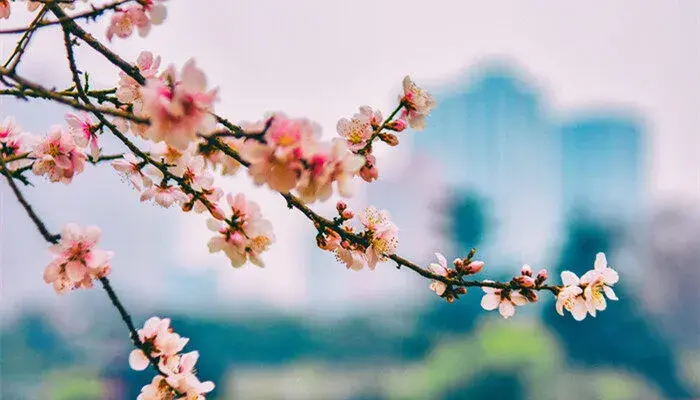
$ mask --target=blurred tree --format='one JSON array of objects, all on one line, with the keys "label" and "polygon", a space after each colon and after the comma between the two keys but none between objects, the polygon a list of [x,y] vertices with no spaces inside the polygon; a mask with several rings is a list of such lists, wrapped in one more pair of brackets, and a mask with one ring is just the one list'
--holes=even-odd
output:
[{"label": "blurred tree", "polygon": [[[658,323],[641,306],[634,290],[622,274],[622,284],[616,285],[615,290],[620,300],[616,302],[610,302],[610,307],[595,318],[590,317],[579,323],[568,315],[561,317],[549,307],[542,307],[544,323],[560,336],[564,350],[570,363],[597,367],[604,366],[620,367],[643,375],[649,382],[657,385],[665,395],[674,398],[689,397],[690,393],[686,385],[679,377],[679,370],[675,355],[667,339],[656,327]],[[603,251],[609,255],[616,247],[622,237],[619,228],[606,226],[583,215],[575,215],[568,223],[568,238],[561,255],[557,271],[569,270],[579,275],[592,268],[596,252]],[[615,258],[608,258],[611,265],[615,268]]]},{"label": "blurred tree", "polygon": [[447,232],[451,238],[456,250],[460,252],[468,252],[468,250],[479,245],[482,241],[487,231],[488,217],[486,210],[487,202],[474,192],[456,191],[448,199],[444,206]]}]

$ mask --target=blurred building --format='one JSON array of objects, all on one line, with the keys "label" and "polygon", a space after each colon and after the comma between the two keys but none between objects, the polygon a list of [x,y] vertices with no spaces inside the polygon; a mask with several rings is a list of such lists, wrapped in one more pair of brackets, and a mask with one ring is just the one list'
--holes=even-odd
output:
[{"label": "blurred building", "polygon": [[612,217],[626,219],[642,210],[644,196],[642,127],[635,120],[628,117],[601,113],[597,115],[574,119],[561,125],[558,129],[561,135],[562,147],[562,193],[565,212],[583,212],[589,215],[604,218]]},{"label": "blurred building", "polygon": [[547,261],[542,258],[552,244],[558,228],[561,208],[559,156],[560,142],[541,103],[540,91],[511,66],[503,64],[491,64],[469,78],[467,86],[457,88],[438,96],[438,106],[430,117],[427,131],[415,136],[417,151],[426,151],[446,163],[447,176],[451,184],[472,190],[490,202],[492,207],[493,234],[480,250],[491,261],[510,263],[536,263]]}]

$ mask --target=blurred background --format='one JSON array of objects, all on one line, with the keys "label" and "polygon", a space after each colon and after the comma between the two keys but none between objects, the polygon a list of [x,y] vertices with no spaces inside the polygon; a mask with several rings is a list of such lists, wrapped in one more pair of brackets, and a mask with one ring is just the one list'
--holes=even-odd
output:
[{"label": "blurred background", "polygon": [[[328,138],[335,136],[335,122],[365,104],[391,112],[406,73],[434,94],[439,103],[425,131],[400,133],[400,147],[378,147],[379,182],[358,185],[357,196],[348,202],[356,211],[369,204],[388,209],[401,230],[399,253],[425,266],[439,250],[449,259],[465,255],[472,246],[486,265],[483,277],[508,279],[525,263],[548,270],[554,281],[564,268],[580,274],[591,268],[596,252],[604,251],[622,279],[615,289],[620,299],[597,317],[580,322],[556,314],[552,298],[521,308],[508,322],[479,308],[481,291],[473,289],[455,304],[447,304],[428,290],[428,281],[388,263],[372,271],[351,272],[315,247],[313,227],[267,190],[253,187],[245,173],[218,182],[225,190],[250,194],[276,226],[277,241],[266,256],[267,268],[232,269],[223,255],[207,253],[209,234],[201,217],[138,202],[138,195],[107,166],[89,167],[67,187],[35,178],[25,194],[53,232],[67,222],[99,225],[103,231],[102,247],[116,251],[111,280],[139,326],[152,315],[171,318],[174,330],[191,339],[187,349],[200,351],[198,376],[217,383],[212,399],[687,399],[700,397],[700,97],[700,3],[693,1],[586,2],[560,1],[446,1],[211,0],[199,2],[167,1],[168,19],[144,38],[117,40],[109,46],[132,61],[144,48],[179,66],[192,56],[221,92],[217,112],[236,120],[257,120],[269,109],[320,121]],[[50,257],[45,244],[5,184],[0,186],[0,378],[2,399],[130,399],[153,375],[128,370],[129,341],[126,329],[100,288],[57,296],[41,277]],[[37,35],[18,72],[48,86],[69,87],[60,31],[48,28]],[[12,114],[27,131],[42,135],[68,111],[59,105],[5,99],[0,104],[0,118]],[[95,86],[114,87],[118,72],[83,46],[76,56]],[[26,25],[32,17],[15,3],[10,20],[0,20],[0,28]],[[3,35],[0,53],[5,60],[17,38]],[[87,25],[96,36],[104,39],[105,21]],[[123,151],[119,144],[104,137],[105,153]],[[330,216],[335,200],[314,207]]]}]

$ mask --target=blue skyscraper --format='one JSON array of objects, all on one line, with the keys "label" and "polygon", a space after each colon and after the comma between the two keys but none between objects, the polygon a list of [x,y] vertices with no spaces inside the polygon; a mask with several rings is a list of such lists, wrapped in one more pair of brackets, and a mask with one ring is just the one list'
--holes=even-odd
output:
[{"label": "blue skyscraper", "polygon": [[471,77],[466,87],[454,89],[447,93],[438,96],[438,106],[430,117],[427,130],[416,135],[416,151],[425,151],[442,160],[446,166],[448,181],[455,186],[472,190],[492,203],[491,220],[495,223],[490,229],[485,246],[481,249],[491,261],[513,263],[548,261],[545,255],[552,244],[559,225],[561,192],[560,161],[560,146],[559,139],[541,105],[539,93],[508,65],[493,64],[481,69],[480,73]]},{"label": "blue skyscraper", "polygon": [[608,113],[599,113],[588,117],[575,119],[561,125],[559,129],[562,141],[562,194],[565,213],[583,212],[589,215],[605,218],[617,217],[627,219],[641,211],[644,205],[643,150],[643,138],[641,126],[635,119]]}]

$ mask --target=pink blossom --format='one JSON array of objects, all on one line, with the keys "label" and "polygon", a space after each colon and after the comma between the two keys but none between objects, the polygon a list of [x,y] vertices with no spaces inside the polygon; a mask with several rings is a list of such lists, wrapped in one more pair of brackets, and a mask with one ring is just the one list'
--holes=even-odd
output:
[{"label": "pink blossom", "polygon": [[73,136],[64,131],[60,125],[55,125],[50,128],[48,135],[37,144],[31,154],[35,160],[32,170],[37,175],[48,175],[50,181],[55,182],[70,183],[74,175],[83,171],[85,163],[86,157],[80,148],[76,146]]},{"label": "pink blossom", "polygon": [[337,260],[345,264],[347,268],[357,271],[363,269],[367,264],[364,252],[353,249],[347,249],[340,247],[335,251]]},{"label": "pink blossom", "polygon": [[398,98],[405,108],[402,112],[402,118],[406,119],[411,127],[418,130],[424,129],[426,124],[425,119],[436,105],[436,102],[430,94],[416,86],[409,76],[406,76],[403,81],[404,94]]},{"label": "pink blossom", "polygon": [[586,318],[587,312],[587,306],[585,298],[583,296],[583,290],[580,286],[581,283],[579,277],[570,271],[562,271],[561,276],[562,282],[564,286],[557,295],[556,305],[555,306],[558,313],[563,316],[564,314],[563,310],[565,309],[571,313],[575,320],[580,321]]},{"label": "pink blossom", "polygon": [[[507,319],[515,314],[515,306],[522,306],[527,304],[527,299],[521,293],[507,289],[500,289],[489,287],[482,287],[482,289],[485,293],[481,301],[481,307],[488,311],[498,308],[500,313],[503,318]],[[485,280],[482,282],[494,282],[489,280]]]},{"label": "pink blossom", "polygon": [[[200,147],[198,150],[199,154],[203,156],[207,165],[214,169],[220,166],[219,172],[223,175],[227,175],[231,176],[235,175],[242,165],[235,159],[227,155],[218,149],[211,147]],[[244,138],[222,137],[218,139],[218,140],[231,149],[239,153],[240,153],[244,145]]]},{"label": "pink blossom", "polygon": [[6,117],[0,124],[0,154],[3,158],[17,156],[26,156],[10,162],[6,161],[6,166],[11,169],[21,168],[31,164],[32,160],[28,157],[31,150],[32,142],[36,142],[36,138],[31,134],[23,132],[21,127],[15,121],[13,117]]},{"label": "pink blossom", "polygon": [[398,245],[398,227],[391,222],[389,213],[385,210],[379,210],[370,205],[359,217],[360,221],[364,225],[368,232],[370,240],[370,245],[366,250],[365,255],[368,267],[373,270],[378,262],[385,261],[388,255],[393,255]]},{"label": "pink blossom", "polygon": [[363,180],[367,182],[371,182],[378,179],[379,173],[376,167],[376,160],[375,156],[370,153],[365,156],[365,161],[364,165],[360,168],[359,174]]},{"label": "pink blossom", "polygon": [[[144,349],[148,349],[151,358],[161,358],[160,362],[166,365],[168,357],[176,356],[184,347],[188,343],[189,339],[185,338],[174,332],[170,326],[170,319],[162,319],[158,317],[151,317],[145,322],[144,327],[138,330],[139,339]],[[129,356],[129,363],[132,369],[137,370],[143,370],[147,368],[150,361],[142,349],[134,349]]]},{"label": "pink blossom", "polygon": [[153,379],[151,383],[141,388],[141,393],[138,395],[137,400],[166,400],[175,399],[175,393],[172,388],[167,382],[165,378],[161,375],[156,375]]},{"label": "pink blossom", "polygon": [[153,184],[151,178],[146,175],[143,170],[146,165],[146,162],[139,159],[134,155],[130,153],[126,153],[121,159],[114,160],[111,164],[113,168],[122,174],[137,190],[141,190],[142,187],[149,187]]},{"label": "pink blossom", "polygon": [[167,13],[165,7],[161,2],[165,0],[146,0],[144,4],[132,5],[125,8],[118,9],[112,17],[111,21],[106,33],[107,38],[111,41],[114,35],[121,38],[128,38],[136,27],[141,38],[147,35],[152,25],[158,25],[162,23],[165,18]]},{"label": "pink blossom", "polygon": [[612,287],[619,279],[618,273],[613,269],[608,266],[606,257],[604,253],[598,253],[595,260],[594,269],[587,272],[580,279],[582,285],[585,285],[584,294],[587,309],[590,314],[595,317],[597,311],[602,311],[606,309],[607,305],[606,298],[616,301],[618,299]]},{"label": "pink blossom", "polygon": [[68,129],[71,134],[73,134],[75,141],[78,146],[85,147],[89,146],[91,151],[91,155],[94,161],[99,157],[100,149],[98,145],[96,131],[96,125],[92,120],[89,114],[85,112],[82,112],[78,115],[70,113],[66,115],[66,120],[68,124]]},{"label": "pink blossom", "polygon": [[366,105],[359,108],[361,113],[356,113],[351,119],[343,118],[339,120],[336,127],[337,131],[347,142],[350,149],[356,151],[364,147],[372,137],[375,131],[382,123],[382,116],[380,111],[376,111]]},{"label": "pink blossom", "polygon": [[352,194],[352,179],[364,163],[364,158],[354,154],[348,150],[345,141],[335,138],[328,147],[322,147],[312,156],[306,160],[306,167],[302,172],[297,188],[302,201],[309,203],[313,202],[317,199],[326,200],[332,195],[332,182],[337,182],[338,189],[341,196],[349,198]]},{"label": "pink blossom", "polygon": [[174,204],[181,204],[187,201],[188,197],[179,187],[166,184],[160,184],[156,185],[153,185],[145,189],[140,198],[141,202],[153,199],[156,203],[165,208],[168,208]]},{"label": "pink blossom", "polygon": [[[116,97],[120,102],[133,105],[133,114],[140,115],[143,113],[143,99],[141,89],[141,85],[135,80],[123,71],[119,71],[120,78],[116,93]],[[141,74],[146,79],[151,79],[157,76],[161,60],[160,56],[154,57],[153,53],[146,51],[142,51],[137,59],[136,66]],[[141,133],[148,127],[141,125],[137,133]]]},{"label": "pink blossom", "polygon": [[223,251],[229,259],[232,266],[237,268],[242,266],[248,261],[263,268],[264,263],[260,256],[275,240],[271,223],[262,218],[259,207],[256,203],[246,200],[244,194],[240,193],[234,197],[231,193],[226,196],[231,211],[225,221],[219,221],[215,219],[208,220],[207,224],[210,230],[217,232],[218,235],[210,239],[208,246],[211,253]]},{"label": "pink blossom", "polygon": [[46,268],[44,274],[45,283],[51,283],[57,293],[63,293],[70,290],[80,288],[89,288],[93,286],[92,281],[108,275],[111,269],[109,261],[113,256],[113,252],[101,250],[96,248],[101,232],[97,226],[82,228],[75,224],[69,223],[64,226],[59,243],[50,247],[50,251],[54,254],[54,259]]},{"label": "pink blossom", "polygon": [[180,150],[185,150],[194,142],[198,133],[207,133],[212,130],[216,122],[211,112],[213,103],[217,97],[217,89],[206,91],[207,82],[204,73],[196,67],[194,60],[190,59],[183,68],[180,79],[176,75],[172,65],[161,78],[149,78],[142,92],[144,104],[143,109],[144,115],[150,119],[150,125],[144,134],[145,138],[158,142],[163,142]]},{"label": "pink blossom", "polygon": [[203,398],[199,396],[211,392],[215,386],[212,381],[200,382],[193,371],[200,354],[196,350],[179,356],[172,374],[166,378],[168,384],[182,394],[186,395],[187,398],[198,399]]},{"label": "pink blossom", "polygon": [[[448,270],[446,258],[440,253],[435,253],[439,263],[431,263],[428,267],[429,271],[438,276],[447,277]],[[433,280],[430,285],[430,289],[434,291],[438,296],[442,296],[446,290],[447,286],[444,282],[437,280]]]}]

